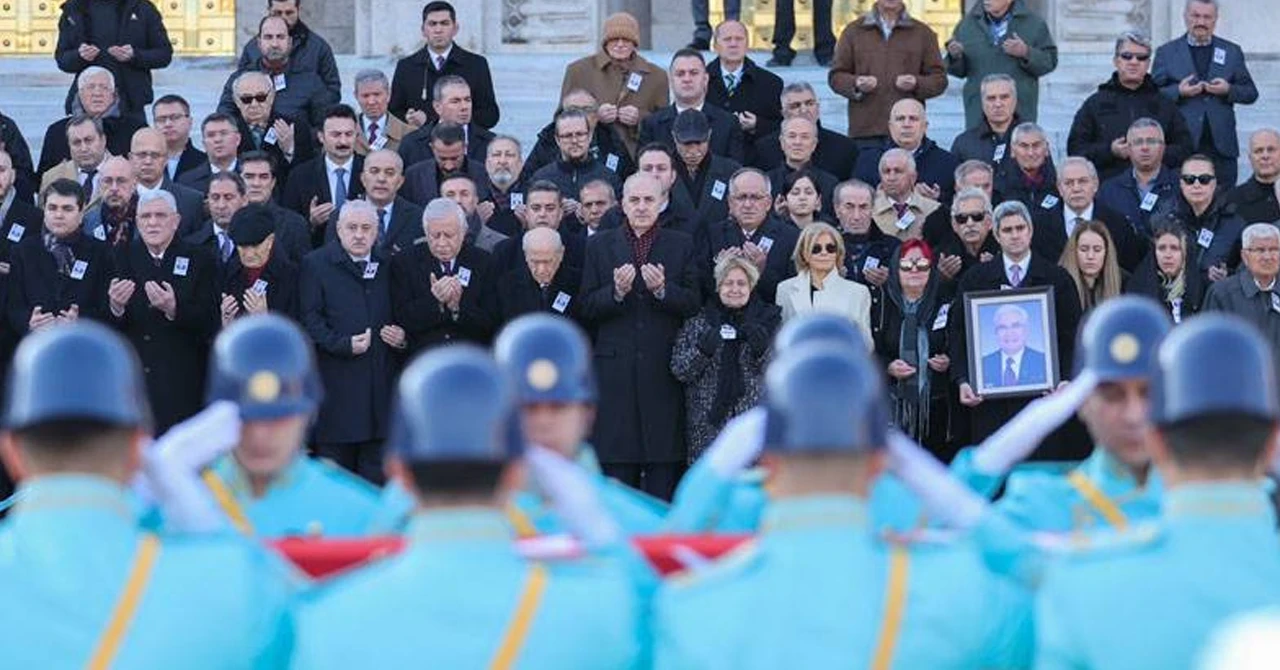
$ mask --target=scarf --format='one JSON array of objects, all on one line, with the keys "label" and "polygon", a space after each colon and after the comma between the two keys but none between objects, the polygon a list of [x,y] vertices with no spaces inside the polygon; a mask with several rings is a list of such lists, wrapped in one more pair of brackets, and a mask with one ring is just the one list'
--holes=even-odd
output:
[{"label": "scarf", "polygon": [[751,307],[751,301],[741,309],[730,309],[722,305],[717,298],[712,300],[704,310],[704,317],[714,332],[718,332],[722,325],[731,325],[737,332],[737,338],[721,341],[718,358],[718,373],[716,377],[716,391],[708,417],[709,425],[722,426],[746,392],[741,355],[745,335],[743,329],[745,312]]},{"label": "scarf", "polygon": [[102,222],[106,236],[106,240],[109,246],[117,247],[132,240],[132,235],[136,213],[138,199],[136,196],[131,198],[126,206],[120,210],[102,205]]},{"label": "scarf", "polygon": [[48,232],[44,232],[43,239],[46,250],[53,256],[58,273],[63,276],[69,276],[75,261],[74,253],[72,246],[79,238],[78,232],[73,233],[65,238],[60,238]]},{"label": "scarf", "polygon": [[893,258],[890,264],[890,271],[885,293],[899,309],[903,316],[899,337],[899,358],[917,369],[917,373],[906,379],[893,381],[890,388],[895,423],[914,439],[923,440],[927,435],[930,423],[931,370],[928,366],[930,329],[938,309],[939,274],[932,270],[924,291],[919,299],[911,301],[905,297],[899,278],[899,258]]}]

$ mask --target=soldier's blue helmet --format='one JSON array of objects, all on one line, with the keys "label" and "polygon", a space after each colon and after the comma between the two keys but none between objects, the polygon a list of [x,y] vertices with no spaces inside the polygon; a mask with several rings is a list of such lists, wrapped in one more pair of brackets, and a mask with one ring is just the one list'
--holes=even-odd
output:
[{"label": "soldier's blue helmet", "polygon": [[1252,324],[1239,317],[1223,313],[1210,313],[1193,317],[1171,332],[1165,339],[1157,353],[1157,365],[1151,393],[1151,412],[1154,425],[1167,425],[1190,419],[1222,415],[1243,415],[1270,421],[1278,419],[1276,381],[1271,350],[1267,342]]},{"label": "soldier's blue helmet", "polygon": [[17,348],[9,379],[5,424],[9,430],[20,430],[45,422],[69,420],[85,420],[125,427],[150,427],[150,413],[140,363],[129,344],[109,328],[86,320],[35,332],[26,337]]},{"label": "soldier's blue helmet", "polygon": [[780,355],[795,347],[805,343],[819,341],[833,341],[864,346],[864,335],[848,319],[831,314],[817,313],[794,318],[784,323],[774,339],[774,355]]},{"label": "soldier's blue helmet", "polygon": [[1156,353],[1161,342],[1171,329],[1171,320],[1163,308],[1150,298],[1132,295],[1112,298],[1102,303],[1087,318],[1077,340],[1076,364],[1078,368],[1090,370],[1103,382],[1131,379],[1149,379],[1154,372]]},{"label": "soldier's blue helmet", "polygon": [[398,385],[391,432],[387,445],[388,451],[408,463],[473,461],[479,463],[504,463],[519,458],[523,448],[519,433],[510,381],[487,352],[473,345],[459,344],[433,350],[416,359],[402,374]]},{"label": "soldier's blue helmet", "polygon": [[290,416],[311,414],[316,410],[323,396],[322,385],[315,362],[311,343],[298,326],[284,317],[272,313],[241,318],[221,332],[215,340],[210,365],[207,401],[228,400],[238,404],[242,419],[247,421],[276,419]]},{"label": "soldier's blue helmet", "polygon": [[767,422],[764,450],[782,453],[837,452],[865,452],[885,448],[890,418],[881,375],[864,350],[832,341],[808,343],[785,352],[768,367],[765,379]]},{"label": "soldier's blue helmet", "polygon": [[568,403],[574,402],[593,403],[596,398],[596,385],[588,340],[580,328],[568,319],[544,313],[537,313],[519,317],[506,326],[499,334],[494,345],[494,357],[513,382],[518,404],[545,402]]}]

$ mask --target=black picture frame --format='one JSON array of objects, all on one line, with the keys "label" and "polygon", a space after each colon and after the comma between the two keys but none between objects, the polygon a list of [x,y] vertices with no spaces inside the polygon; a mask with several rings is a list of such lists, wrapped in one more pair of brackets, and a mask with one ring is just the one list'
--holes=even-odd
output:
[{"label": "black picture frame", "polygon": [[[1040,395],[1056,388],[1060,380],[1054,290],[1052,285],[1028,288],[969,292],[963,295],[966,329],[966,343],[969,362],[969,378],[974,392],[985,398],[1010,398]],[[1016,319],[1019,312],[1025,318],[1021,332],[1021,346],[1011,353],[1005,349],[1017,338],[1018,331],[1012,328],[1005,331],[1011,339],[1003,344],[996,323],[997,316]],[[1014,375],[1014,384],[1006,383],[1005,378],[1010,370]]]}]

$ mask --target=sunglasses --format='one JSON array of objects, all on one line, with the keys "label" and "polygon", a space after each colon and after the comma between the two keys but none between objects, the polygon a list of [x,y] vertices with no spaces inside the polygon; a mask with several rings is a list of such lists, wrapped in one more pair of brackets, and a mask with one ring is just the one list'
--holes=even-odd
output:
[{"label": "sunglasses", "polygon": [[1117,55],[1124,61],[1131,61],[1136,60],[1142,62],[1148,61],[1151,57],[1151,53],[1140,54],[1129,52],[1123,52]]},{"label": "sunglasses", "polygon": [[815,244],[811,247],[810,252],[813,256],[824,252],[831,254],[836,254],[838,251],[838,246],[834,243],[829,243],[825,244]]},{"label": "sunglasses", "polygon": [[964,225],[967,223],[981,223],[986,217],[986,213],[958,213],[953,216],[953,220],[956,225]]},{"label": "sunglasses", "polygon": [[931,263],[928,259],[922,258],[918,258],[913,261],[900,261],[900,269],[910,272],[927,272],[931,267]]},{"label": "sunglasses", "polygon": [[265,103],[269,96],[268,92],[258,94],[242,95],[238,97],[242,104],[250,104],[255,102],[260,103]]},{"label": "sunglasses", "polygon": [[1187,174],[1180,177],[1183,184],[1192,185],[1198,182],[1200,185],[1207,185],[1212,183],[1216,180],[1216,176],[1211,174],[1201,174],[1195,175]]}]

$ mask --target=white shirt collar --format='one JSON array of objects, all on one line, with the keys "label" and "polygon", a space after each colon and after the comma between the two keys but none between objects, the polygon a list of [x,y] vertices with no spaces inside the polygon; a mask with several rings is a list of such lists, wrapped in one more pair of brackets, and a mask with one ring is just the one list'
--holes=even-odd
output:
[{"label": "white shirt collar", "polygon": [[1254,278],[1255,285],[1259,286],[1258,287],[1259,291],[1270,291],[1274,289],[1276,285],[1276,278],[1273,278],[1269,285],[1263,286]]},{"label": "white shirt collar", "polygon": [[371,260],[371,256],[367,255],[360,257],[355,256],[348,253],[348,255],[352,261],[358,264],[363,261],[367,262]]},{"label": "white shirt collar", "polygon": [[352,172],[352,165],[354,161],[354,156],[348,158],[346,163],[340,165],[333,162],[326,153],[324,159],[327,173],[332,176],[335,170],[340,167],[346,169],[346,176],[350,177]]},{"label": "white shirt collar", "polygon": [[1021,278],[1024,282],[1027,277],[1027,272],[1031,255],[1029,254],[1019,262],[1015,263],[1010,257],[1002,253],[1002,258],[1005,268],[1006,278],[1011,275],[1011,269],[1015,264],[1021,269]]},{"label": "white shirt collar", "polygon": [[722,75],[727,76],[732,75],[739,78],[745,68],[745,60],[739,64],[738,68],[733,70],[727,68],[722,60],[721,63]]},{"label": "white shirt collar", "polygon": [[447,61],[454,45],[453,45],[452,41],[443,53],[437,53],[429,48],[428,49],[433,65],[442,58]]},{"label": "white shirt collar", "polygon": [[154,188],[145,187],[140,181],[136,185],[136,191],[139,196],[157,193],[163,190],[163,181]]},{"label": "white shirt collar", "polygon": [[689,109],[695,109],[699,111],[703,111],[705,106],[705,99],[703,102],[695,106],[690,107],[686,107],[679,104],[680,103],[675,103],[675,108],[677,115],[681,112],[685,111]]},{"label": "white shirt collar", "polygon": [[1094,204],[1092,203],[1083,211],[1078,214],[1072,211],[1070,207],[1064,201],[1063,214],[1063,219],[1068,236],[1074,231],[1077,216],[1081,218],[1085,221],[1091,221],[1094,217]]},{"label": "white shirt collar", "polygon": [[395,201],[393,200],[384,207],[380,207],[371,201],[366,197],[366,201],[377,209],[381,209],[385,211],[388,224],[389,225],[391,219]]},{"label": "white shirt collar", "polygon": [[238,163],[238,158],[234,158],[227,169],[219,169],[216,164],[211,161],[209,163],[211,174],[214,175],[225,172],[234,173],[236,170]]}]

